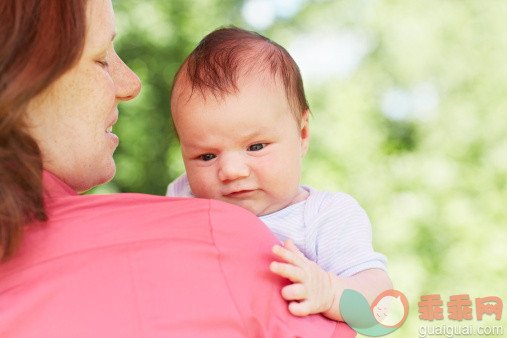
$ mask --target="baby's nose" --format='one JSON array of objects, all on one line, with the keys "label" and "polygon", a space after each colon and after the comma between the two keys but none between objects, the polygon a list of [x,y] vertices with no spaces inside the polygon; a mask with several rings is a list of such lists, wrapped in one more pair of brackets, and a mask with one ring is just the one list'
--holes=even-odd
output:
[{"label": "baby's nose", "polygon": [[250,168],[240,155],[227,154],[222,156],[220,160],[220,166],[218,174],[220,180],[225,181],[236,180],[236,179],[248,177],[250,173]]}]

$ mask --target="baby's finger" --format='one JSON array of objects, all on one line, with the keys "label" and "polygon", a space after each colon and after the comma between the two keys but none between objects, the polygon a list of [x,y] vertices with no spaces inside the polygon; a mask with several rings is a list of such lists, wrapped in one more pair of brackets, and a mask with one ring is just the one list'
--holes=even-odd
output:
[{"label": "baby's finger", "polygon": [[275,261],[270,264],[270,270],[274,273],[290,280],[293,282],[303,282],[304,272],[301,268],[293,265],[277,262]]},{"label": "baby's finger", "polygon": [[306,316],[310,314],[311,314],[309,303],[308,301],[296,302],[298,301],[294,301],[289,304],[289,312],[296,316]]},{"label": "baby's finger", "polygon": [[306,293],[306,289],[304,285],[300,283],[295,283],[290,285],[283,287],[281,293],[283,298],[288,301],[298,300],[302,300],[306,299],[307,295]]},{"label": "baby's finger", "polygon": [[295,265],[300,265],[301,263],[301,257],[297,254],[288,250],[285,248],[278,245],[274,245],[272,249],[273,253],[278,257],[288,263]]},{"label": "baby's finger", "polygon": [[291,239],[287,239],[284,243],[284,248],[285,248],[290,251],[299,255],[304,255],[296,246]]}]

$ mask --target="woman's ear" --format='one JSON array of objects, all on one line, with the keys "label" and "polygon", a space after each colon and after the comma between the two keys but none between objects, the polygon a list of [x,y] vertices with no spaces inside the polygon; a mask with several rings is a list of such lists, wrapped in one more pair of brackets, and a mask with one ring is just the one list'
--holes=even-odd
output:
[{"label": "woman's ear", "polygon": [[301,156],[304,157],[308,149],[309,145],[310,136],[309,121],[309,116],[311,113],[309,109],[305,109],[303,112],[300,125],[301,147]]}]

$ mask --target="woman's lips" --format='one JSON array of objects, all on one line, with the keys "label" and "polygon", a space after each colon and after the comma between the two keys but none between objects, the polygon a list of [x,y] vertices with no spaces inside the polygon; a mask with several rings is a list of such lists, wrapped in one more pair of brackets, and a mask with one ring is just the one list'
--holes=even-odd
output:
[{"label": "woman's lips", "polygon": [[113,119],[110,123],[109,127],[106,128],[105,131],[106,136],[108,137],[115,146],[115,147],[119,144],[119,140],[118,136],[113,133],[112,134],[113,129],[113,125],[117,122],[118,118],[118,115],[115,115]]},{"label": "woman's lips", "polygon": [[118,111],[116,110],[114,114],[108,122],[107,126],[108,126],[105,130],[106,137],[113,143],[114,147],[118,146],[119,142],[119,140],[118,136],[113,133],[112,134],[113,129],[113,125],[118,121]]},{"label": "woman's lips", "polygon": [[114,124],[118,121],[118,112],[116,109],[115,112],[113,116],[111,118],[106,125],[108,127],[105,130],[106,133],[112,133],[112,129]]}]

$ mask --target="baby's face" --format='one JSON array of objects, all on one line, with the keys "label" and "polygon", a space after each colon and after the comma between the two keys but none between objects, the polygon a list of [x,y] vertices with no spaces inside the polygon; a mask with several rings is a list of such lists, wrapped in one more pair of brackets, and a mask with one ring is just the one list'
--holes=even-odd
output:
[{"label": "baby's face", "polygon": [[172,109],[173,119],[179,136],[184,163],[191,189],[196,197],[222,200],[245,208],[258,216],[269,214],[306,198],[306,193],[299,188],[301,168],[301,160],[307,150],[309,138],[308,121],[308,113],[304,115],[300,126],[293,116],[283,87],[271,79],[249,76],[238,81],[239,93],[216,99],[213,95],[208,95],[205,100],[200,93],[194,93],[188,102],[188,91],[184,90],[183,95],[177,90],[173,96]]}]

